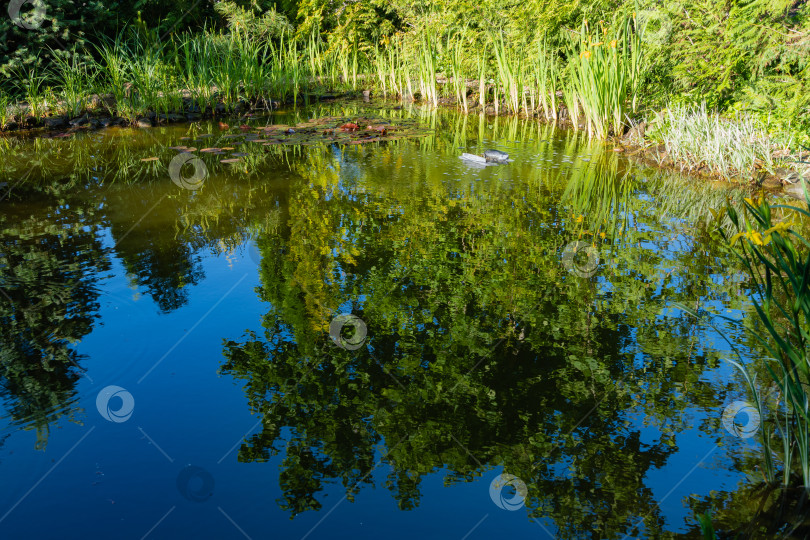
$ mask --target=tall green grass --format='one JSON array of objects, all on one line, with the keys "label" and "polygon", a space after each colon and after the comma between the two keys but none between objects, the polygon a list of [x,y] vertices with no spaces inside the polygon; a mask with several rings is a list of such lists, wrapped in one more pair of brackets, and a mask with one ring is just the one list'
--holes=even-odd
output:
[{"label": "tall green grass", "polygon": [[14,84],[27,103],[30,114],[36,119],[42,118],[47,109],[46,96],[46,85],[47,76],[44,71],[34,65],[16,71],[16,78]]},{"label": "tall green grass", "polygon": [[[561,88],[573,122],[578,125],[581,110],[592,134],[600,136],[620,129],[628,96],[634,96],[640,46],[629,40],[634,36],[630,23],[615,31],[621,43],[612,53],[607,46],[600,52],[588,50],[589,59],[579,50],[569,59],[567,77],[562,73],[566,51],[554,49],[547,38],[515,43],[495,31],[477,31],[464,26],[437,31],[425,23],[406,33],[385,38],[371,50],[361,49],[357,42],[324,42],[316,27],[306,36],[293,35],[290,31],[257,35],[236,25],[227,30],[175,34],[167,41],[140,25],[98,45],[94,62],[84,64],[75,59],[57,61],[54,73],[54,96],[49,95],[42,76],[23,73],[19,93],[32,103],[32,115],[42,116],[46,102],[58,100],[67,115],[81,115],[91,92],[113,95],[110,112],[133,122],[140,117],[190,111],[213,114],[249,107],[266,107],[272,101],[297,103],[316,92],[377,87],[381,95],[409,101],[419,96],[424,103],[437,107],[441,96],[452,97],[464,111],[470,110],[469,88],[477,76],[478,104],[484,111],[490,103],[498,114],[502,111],[555,118],[560,105],[557,93]],[[438,82],[442,74],[447,82]]]},{"label": "tall green grass", "polygon": [[5,92],[0,89],[0,129],[4,129],[10,123],[13,116],[13,107],[14,101],[12,97],[9,93]]},{"label": "tall green grass", "polygon": [[133,94],[131,79],[129,75],[130,58],[131,54],[129,50],[119,37],[115,41],[104,43],[98,47],[98,69],[103,75],[99,82],[103,91],[112,94],[115,102],[114,108],[110,112],[115,113],[130,121],[134,121],[141,112],[137,108]]},{"label": "tall green grass", "polygon": [[466,67],[466,28],[456,34],[452,34],[448,36],[446,48],[448,52],[450,69],[451,83],[456,101],[460,104],[465,112],[469,111],[467,95],[467,85],[468,75]]},{"label": "tall green grass", "polygon": [[53,53],[53,71],[56,84],[59,89],[58,97],[60,101],[59,112],[75,117],[81,115],[86,108],[88,98],[95,87],[96,74],[92,66],[79,59],[77,55],[66,57]]},{"label": "tall green grass", "polygon": [[[633,28],[631,18],[626,18],[613,29],[600,26],[593,30],[585,20],[579,32],[571,37],[571,50],[569,56],[569,69],[568,108],[572,111],[581,105],[589,135],[605,138],[611,133],[618,135],[623,133],[626,114],[633,102],[633,89],[637,88],[642,64],[638,57],[641,44],[640,38]],[[573,118],[578,113],[571,113]]]},{"label": "tall green grass", "polygon": [[[489,36],[497,67],[498,87],[497,93],[502,91],[504,101],[514,115],[520,111],[522,101],[524,97],[524,70],[522,49],[507,45],[502,34],[489,33]],[[496,109],[500,100],[496,94]]]},{"label": "tall green grass", "polygon": [[420,92],[423,99],[435,106],[438,105],[438,93],[436,85],[437,70],[436,61],[436,50],[434,38],[428,30],[422,30],[419,35],[418,46],[416,57],[417,63],[417,74]]},{"label": "tall green grass", "polygon": [[532,59],[531,64],[533,82],[532,97],[532,109],[536,109],[535,100],[536,98],[543,112],[543,116],[547,119],[557,119],[557,112],[556,91],[557,91],[560,67],[545,38],[538,43],[538,47]]}]

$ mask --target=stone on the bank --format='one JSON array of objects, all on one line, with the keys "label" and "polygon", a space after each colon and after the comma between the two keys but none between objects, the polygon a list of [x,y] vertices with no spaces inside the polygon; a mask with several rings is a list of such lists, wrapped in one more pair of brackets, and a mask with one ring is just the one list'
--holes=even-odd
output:
[{"label": "stone on the bank", "polygon": [[45,118],[44,123],[45,127],[49,129],[60,129],[65,127],[68,125],[66,119],[60,116],[56,116],[58,117],[53,117]]}]

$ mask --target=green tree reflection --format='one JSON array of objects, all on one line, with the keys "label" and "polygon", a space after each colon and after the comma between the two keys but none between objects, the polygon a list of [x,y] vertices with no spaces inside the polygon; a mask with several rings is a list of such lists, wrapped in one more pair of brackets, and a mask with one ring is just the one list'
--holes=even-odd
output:
[{"label": "green tree reflection", "polygon": [[5,204],[0,219],[0,320],[0,394],[12,420],[37,430],[37,446],[45,448],[49,426],[64,413],[75,396],[75,385],[82,369],[79,365],[81,357],[72,346],[91,331],[98,307],[98,293],[94,284],[96,273],[109,269],[98,235],[98,227],[92,216],[92,209],[79,220],[76,207],[64,207],[51,200],[48,211],[33,218],[24,204]]},{"label": "green tree reflection", "polygon": [[[250,409],[263,418],[262,431],[244,442],[238,459],[258,462],[283,453],[280,483],[284,493],[281,505],[293,515],[322,506],[317,495],[328,483],[340,482],[349,498],[381,476],[402,510],[419,505],[421,480],[432,471],[447,470],[446,483],[468,481],[499,465],[528,484],[530,515],[550,515],[564,537],[629,533],[643,514],[650,535],[660,534],[664,522],[645,477],[677,449],[676,432],[688,421],[686,409],[696,403],[716,408],[718,388],[700,380],[702,371],[719,363],[719,353],[704,342],[701,330],[683,319],[666,316],[669,301],[708,302],[737,285],[704,279],[722,258],[695,239],[700,230],[684,231],[662,223],[655,207],[639,197],[618,196],[639,191],[639,182],[620,168],[615,156],[598,156],[576,176],[563,180],[527,166],[516,166],[521,182],[447,185],[446,165],[408,159],[421,152],[418,142],[382,148],[382,158],[414,163],[413,169],[387,169],[383,178],[360,149],[334,156],[312,152],[295,169],[302,179],[291,186],[289,210],[281,225],[261,235],[261,297],[272,306],[263,321],[264,335],[248,334],[242,342],[225,341],[223,372],[244,380]],[[596,277],[582,278],[567,271],[559,256],[569,241],[583,239],[598,248],[603,259]],[[368,324],[368,341],[356,352],[337,347],[327,334],[333,316],[350,311]],[[661,434],[656,441],[644,440],[634,415],[656,424]],[[590,196],[574,196],[576,185],[588,180],[594,185],[616,185],[616,189],[590,190]]]}]

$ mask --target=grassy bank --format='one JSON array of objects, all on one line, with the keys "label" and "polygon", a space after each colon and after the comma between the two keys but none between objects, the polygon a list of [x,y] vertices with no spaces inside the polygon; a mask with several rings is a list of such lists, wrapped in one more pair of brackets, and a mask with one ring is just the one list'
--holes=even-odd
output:
[{"label": "grassy bank", "polygon": [[564,43],[553,48],[547,40],[525,40],[519,43],[508,42],[500,31],[476,32],[463,28],[440,32],[426,25],[383,41],[372,50],[361,50],[355,42],[331,46],[316,29],[305,36],[284,31],[277,37],[259,37],[242,23],[227,30],[176,34],[164,39],[142,27],[97,44],[90,59],[58,59],[45,68],[34,65],[17,70],[0,95],[5,105],[22,100],[27,108],[4,113],[0,125],[26,121],[25,114],[35,122],[47,114],[78,116],[89,106],[92,94],[110,96],[109,112],[130,121],[150,113],[185,112],[189,98],[197,111],[256,107],[274,101],[284,102],[314,93],[366,89],[386,97],[427,102],[436,105],[452,98],[467,111],[471,106],[488,107],[495,113],[537,115],[556,120],[562,105],[575,125],[598,137],[624,133],[627,114],[636,111],[641,75],[648,60],[642,42],[645,30],[631,13],[617,16],[611,24],[583,22],[578,30],[569,32]]},{"label": "grassy bank", "polygon": [[51,54],[49,61],[18,66],[0,86],[0,129],[46,126],[56,129],[69,128],[68,119],[96,125],[87,114],[109,118],[100,125],[115,123],[146,126],[157,123],[270,109],[280,104],[299,105],[313,97],[363,91],[382,97],[437,105],[444,104],[491,114],[514,114],[565,123],[596,138],[626,137],[633,126],[649,126],[645,137],[635,129],[630,132],[660,165],[666,162],[685,171],[745,180],[787,169],[799,156],[800,144],[810,145],[801,118],[793,125],[780,116],[763,118],[760,113],[721,106],[712,91],[699,96],[671,87],[663,88],[657,74],[661,56],[675,37],[669,16],[625,4],[602,19],[575,16],[576,28],[560,24],[542,31],[515,35],[506,24],[447,24],[434,11],[414,20],[407,32],[393,32],[372,43],[359,34],[336,41],[335,34],[316,25],[291,25],[275,9],[259,14],[227,3],[220,9],[227,23],[224,28],[162,33],[140,20],[112,38],[100,38],[87,55]]},{"label": "grassy bank", "polygon": [[[707,110],[707,106],[686,106],[674,104],[660,111],[653,111],[631,129],[619,142],[632,148],[631,153],[642,156],[653,163],[695,175],[733,180],[771,187],[796,184],[801,177],[810,178],[810,166],[804,161],[810,157],[810,149],[799,142],[801,138],[791,133],[772,131],[768,125],[749,115],[738,113],[729,117]],[[796,195],[801,195],[799,187]]]}]

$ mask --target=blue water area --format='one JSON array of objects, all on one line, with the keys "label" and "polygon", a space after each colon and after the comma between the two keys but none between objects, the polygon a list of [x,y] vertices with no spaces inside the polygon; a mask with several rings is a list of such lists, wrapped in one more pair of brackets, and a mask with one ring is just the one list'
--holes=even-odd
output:
[{"label": "blue water area", "polygon": [[[577,134],[519,119],[469,121],[456,113],[364,108],[360,103],[253,118],[253,126],[364,118],[402,128],[400,137],[361,144],[275,141],[202,123],[144,131],[117,129],[59,139],[7,141],[1,180],[10,183],[0,219],[0,382],[0,538],[27,538],[409,538],[693,538],[699,531],[697,515],[709,508],[746,506],[747,491],[757,486],[758,443],[725,430],[720,418],[728,404],[746,397],[746,387],[727,360],[748,361],[761,353],[741,322],[712,327],[687,314],[681,306],[742,321],[751,316],[744,275],[706,232],[705,209],[723,204],[730,193],[644,168]],[[486,148],[506,150],[513,162],[483,168],[469,167],[457,155]],[[173,158],[189,154],[207,171],[192,189],[170,166]],[[30,155],[46,155],[34,167],[25,163]],[[239,161],[222,163],[223,154],[237,152]]]}]

